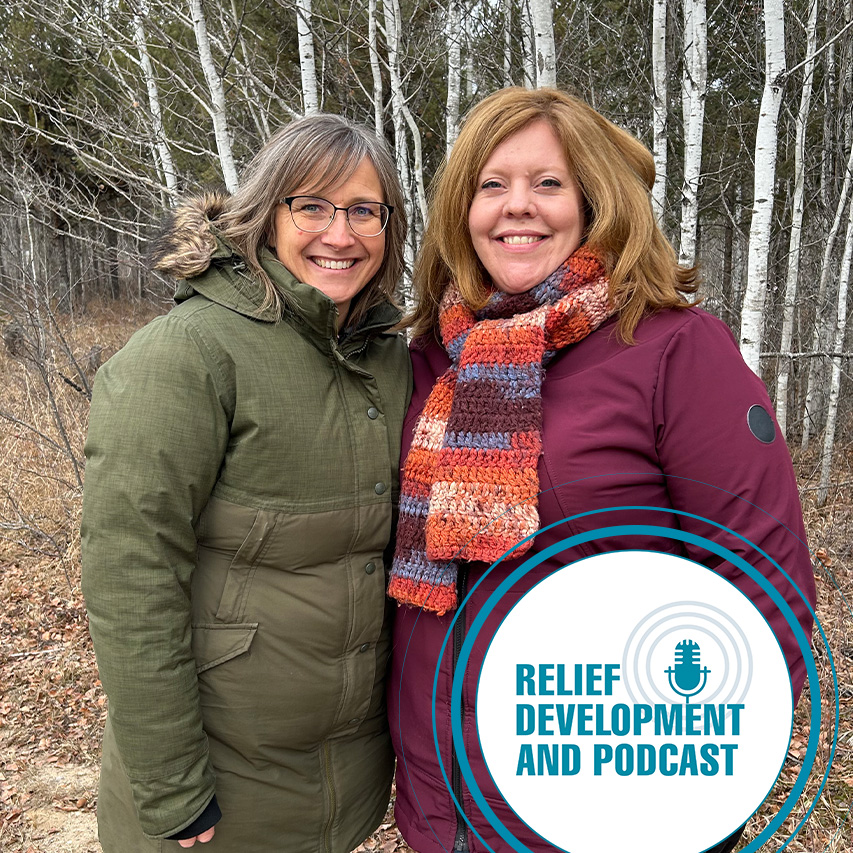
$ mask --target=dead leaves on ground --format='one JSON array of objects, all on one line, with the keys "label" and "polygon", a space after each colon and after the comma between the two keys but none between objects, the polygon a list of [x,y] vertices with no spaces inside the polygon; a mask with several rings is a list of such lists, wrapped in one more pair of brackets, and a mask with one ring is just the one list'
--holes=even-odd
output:
[{"label": "dead leaves on ground", "polygon": [[90,811],[95,800],[95,791],[69,791],[57,782],[54,790],[45,790],[44,778],[60,777],[66,769],[95,763],[105,711],[105,700],[97,677],[80,588],[62,590],[65,579],[60,570],[47,564],[34,571],[30,558],[25,569],[22,562],[0,563],[0,597],[5,603],[0,615],[0,681],[5,686],[0,703],[0,846],[4,847],[14,836],[15,825],[29,808],[49,802],[60,811]]}]

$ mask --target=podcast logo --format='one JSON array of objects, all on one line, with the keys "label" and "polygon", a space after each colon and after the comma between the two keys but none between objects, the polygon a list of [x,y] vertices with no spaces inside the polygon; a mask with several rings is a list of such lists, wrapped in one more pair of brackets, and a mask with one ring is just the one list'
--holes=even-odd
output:
[{"label": "podcast logo", "polygon": [[676,644],[675,662],[672,667],[667,668],[666,672],[669,677],[669,687],[689,701],[690,697],[698,695],[705,687],[707,683],[707,677],[710,671],[707,667],[702,668],[699,663],[700,653],[700,645],[692,640],[688,639]]},{"label": "podcast logo", "polygon": [[616,853],[647,839],[659,853],[697,853],[720,842],[745,822],[772,789],[787,752],[792,723],[792,697],[786,664],[776,639],[761,614],[743,594],[712,570],[682,558],[654,552],[625,551],[598,555],[563,568],[530,590],[505,618],[490,644],[479,678],[476,723],[487,768],[504,798],[523,821],[552,844],[575,853]]}]

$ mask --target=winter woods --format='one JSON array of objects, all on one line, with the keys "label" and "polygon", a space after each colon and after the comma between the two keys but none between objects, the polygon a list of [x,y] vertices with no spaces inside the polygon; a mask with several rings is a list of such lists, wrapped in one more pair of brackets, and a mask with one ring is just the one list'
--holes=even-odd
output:
[{"label": "winter woods", "polygon": [[789,440],[831,447],[849,417],[844,401],[849,359],[847,293],[850,265],[850,171],[853,160],[853,30],[850,7],[835,0],[777,0],[706,7],[705,0],[586,0],[577,4],[548,0],[444,0],[432,4],[407,0],[277,0],[265,5],[239,0],[132,0],[110,3],[68,0],[46,5],[26,0],[0,8],[4,33],[0,73],[0,309],[10,312],[23,293],[35,294],[60,310],[82,311],[93,296],[144,298],[155,283],[140,268],[146,242],[177,195],[210,186],[236,187],[241,166],[273,130],[297,115],[319,109],[338,112],[376,127],[390,143],[408,191],[407,212],[412,226],[407,258],[411,263],[426,225],[428,184],[453,141],[464,113],[479,97],[504,85],[558,85],[577,94],[653,148],[658,172],[653,194],[655,209],[683,263],[699,263],[706,306],[730,324],[750,364],[775,392],[779,420]]}]

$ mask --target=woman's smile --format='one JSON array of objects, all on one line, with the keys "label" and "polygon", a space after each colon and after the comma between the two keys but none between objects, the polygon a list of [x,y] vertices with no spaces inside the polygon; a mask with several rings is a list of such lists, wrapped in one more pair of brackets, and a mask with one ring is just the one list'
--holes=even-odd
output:
[{"label": "woman's smile", "polygon": [[[303,231],[295,225],[288,204],[280,204],[275,213],[273,247],[279,260],[297,279],[321,291],[337,305],[340,325],[345,321],[351,302],[376,274],[381,266],[385,251],[385,231],[373,237],[364,237],[354,233],[350,227],[344,210],[337,210],[331,224],[323,231]],[[365,158],[348,179],[324,192],[327,200],[343,209],[358,202],[385,201],[377,171],[370,161]],[[313,188],[303,187],[294,191],[295,196],[310,193]]]},{"label": "woman's smile", "polygon": [[583,196],[570,170],[560,143],[550,125],[544,121],[536,121],[511,136],[495,148],[480,173],[468,220],[473,247],[496,288],[507,293],[525,292],[541,282],[564,262],[581,243],[585,227]]}]

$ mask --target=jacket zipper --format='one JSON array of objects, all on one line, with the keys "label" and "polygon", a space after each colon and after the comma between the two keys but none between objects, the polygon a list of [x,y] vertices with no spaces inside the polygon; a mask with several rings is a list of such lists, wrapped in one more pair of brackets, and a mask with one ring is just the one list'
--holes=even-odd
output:
[{"label": "jacket zipper", "polygon": [[[451,679],[455,678],[456,668],[466,633],[465,614],[463,609],[459,615],[454,627]],[[468,827],[461,809],[456,805],[456,829],[453,848],[454,853],[468,853],[469,849],[468,840]],[[461,771],[455,749],[451,741],[451,754],[452,768],[451,777],[453,792],[458,804],[462,804],[462,788]],[[468,567],[464,563],[459,566],[457,582],[457,596],[460,606],[467,592]],[[465,712],[463,686],[462,701],[460,705],[461,725],[464,726]]]}]

